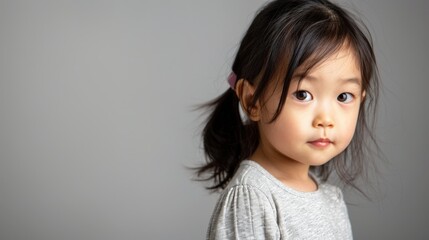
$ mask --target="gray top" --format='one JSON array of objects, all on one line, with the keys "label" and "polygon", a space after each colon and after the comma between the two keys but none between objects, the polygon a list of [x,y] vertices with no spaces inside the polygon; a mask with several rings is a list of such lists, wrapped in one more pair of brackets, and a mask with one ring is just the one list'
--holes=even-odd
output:
[{"label": "gray top", "polygon": [[319,188],[313,192],[301,192],[286,186],[254,161],[245,160],[241,164],[235,175],[221,194],[212,216],[207,235],[207,239],[332,239],[339,239],[343,240],[352,239],[352,232],[346,206],[344,202],[341,190],[337,187],[325,183],[321,183],[316,179]]}]

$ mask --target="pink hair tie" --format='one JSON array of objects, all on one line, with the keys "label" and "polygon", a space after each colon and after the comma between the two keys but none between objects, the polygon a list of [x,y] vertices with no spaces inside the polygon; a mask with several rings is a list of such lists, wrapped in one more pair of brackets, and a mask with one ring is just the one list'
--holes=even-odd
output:
[{"label": "pink hair tie", "polygon": [[234,90],[237,79],[237,75],[233,72],[232,71],[228,77],[228,82],[231,88]]}]

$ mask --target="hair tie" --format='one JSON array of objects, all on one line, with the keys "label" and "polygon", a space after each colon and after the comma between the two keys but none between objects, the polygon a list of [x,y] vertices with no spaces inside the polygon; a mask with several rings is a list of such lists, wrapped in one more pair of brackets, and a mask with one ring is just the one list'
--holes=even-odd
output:
[{"label": "hair tie", "polygon": [[230,86],[233,90],[235,89],[235,85],[237,80],[237,75],[233,72],[232,71],[228,77],[228,82]]}]

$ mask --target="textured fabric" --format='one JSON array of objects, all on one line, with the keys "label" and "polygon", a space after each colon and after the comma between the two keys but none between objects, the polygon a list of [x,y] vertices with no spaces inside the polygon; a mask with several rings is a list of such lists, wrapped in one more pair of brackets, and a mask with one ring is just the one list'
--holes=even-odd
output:
[{"label": "textured fabric", "polygon": [[341,190],[333,185],[318,182],[318,189],[313,192],[300,192],[286,186],[274,177],[257,163],[253,161],[245,160],[241,164],[236,174],[222,193],[212,215],[206,239],[336,239],[344,240],[352,239],[352,232],[346,206],[343,199]]}]

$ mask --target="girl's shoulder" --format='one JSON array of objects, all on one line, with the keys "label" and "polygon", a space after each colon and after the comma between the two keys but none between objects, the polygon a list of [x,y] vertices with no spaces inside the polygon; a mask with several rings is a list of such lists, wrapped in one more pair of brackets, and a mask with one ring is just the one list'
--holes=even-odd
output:
[{"label": "girl's shoulder", "polygon": [[246,186],[259,189],[266,185],[268,180],[270,180],[270,174],[261,166],[257,163],[251,160],[243,160],[240,165],[233,177],[230,181],[226,189],[230,189],[239,186]]},{"label": "girl's shoulder", "polygon": [[267,180],[265,175],[253,161],[244,160],[240,165],[234,176],[230,181],[228,185],[222,192],[214,209],[210,222],[208,232],[207,239],[264,239],[267,235],[271,239],[278,239],[280,235],[278,227],[276,223],[277,210],[274,203],[267,186]]},{"label": "girl's shoulder", "polygon": [[222,191],[221,195],[221,199],[224,198],[229,199],[233,194],[234,198],[244,199],[248,198],[259,199],[264,201],[269,205],[273,205],[273,196],[279,191],[281,187],[281,183],[273,176],[266,170],[260,165],[256,162],[251,160],[243,160],[240,165],[236,172],[232,178],[229,182],[226,188]]}]

